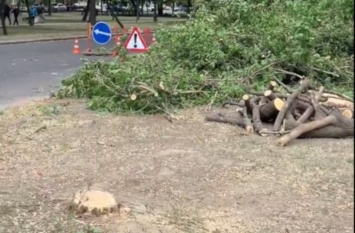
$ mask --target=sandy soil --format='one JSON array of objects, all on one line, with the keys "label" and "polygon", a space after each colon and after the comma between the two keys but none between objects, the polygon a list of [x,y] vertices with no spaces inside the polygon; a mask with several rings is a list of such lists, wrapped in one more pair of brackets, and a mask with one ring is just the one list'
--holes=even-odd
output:
[{"label": "sandy soil", "polygon": [[[210,232],[219,233],[254,232],[267,233],[290,232],[353,232],[353,190],[354,144],[353,139],[327,139],[297,140],[283,148],[274,144],[275,137],[246,136],[239,128],[223,124],[203,122],[204,109],[194,109],[181,112],[178,119],[171,123],[162,116],[115,116],[105,113],[92,112],[85,109],[85,103],[64,100],[18,106],[0,113],[0,232],[41,232],[90,233],[97,232],[127,233],[154,232],[175,233],[186,232],[199,233]],[[78,190],[87,188],[108,191],[127,208],[125,213],[108,217],[85,216],[79,219],[72,215],[66,210],[73,194]]]}]

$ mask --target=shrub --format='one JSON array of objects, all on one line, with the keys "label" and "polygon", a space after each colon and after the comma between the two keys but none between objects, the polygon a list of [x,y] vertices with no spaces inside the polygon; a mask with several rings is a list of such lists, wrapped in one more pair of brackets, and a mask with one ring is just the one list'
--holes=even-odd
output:
[{"label": "shrub", "polygon": [[[118,59],[110,62],[87,62],[84,67],[72,77],[63,81],[63,88],[58,92],[58,97],[74,96],[82,98],[88,98],[90,107],[94,109],[103,109],[115,112],[128,112],[151,113],[167,111],[172,108],[181,108],[206,104],[211,102],[218,103],[226,99],[239,97],[247,89],[260,89],[275,76],[288,83],[295,76],[303,75],[331,89],[337,88],[342,90],[353,86],[353,61],[354,45],[353,18],[354,4],[353,0],[331,0],[275,1],[258,0],[251,1],[239,0],[210,0],[199,4],[193,18],[186,23],[167,27],[161,27],[157,36],[158,43],[150,48],[149,52],[136,56],[126,56],[122,49]],[[122,56],[126,57],[124,62],[119,62]]]}]

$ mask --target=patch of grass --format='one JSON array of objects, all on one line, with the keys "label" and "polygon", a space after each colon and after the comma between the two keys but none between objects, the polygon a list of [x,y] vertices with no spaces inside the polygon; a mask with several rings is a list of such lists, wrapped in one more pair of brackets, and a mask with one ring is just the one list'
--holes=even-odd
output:
[{"label": "patch of grass", "polygon": [[[38,24],[32,27],[27,24],[27,20],[22,20],[19,26],[7,26],[9,36],[1,36],[0,41],[32,39],[44,38],[45,39],[50,38],[76,36],[82,35],[86,35],[87,31],[87,23],[81,21],[82,17],[79,13],[60,13],[58,14],[54,14],[51,16],[45,16],[46,20],[44,24]],[[135,17],[125,17],[119,17],[120,20],[126,28],[136,26],[143,28],[149,27],[153,30],[157,29],[157,24],[153,22],[153,17],[143,17],[136,23]],[[182,19],[170,18],[159,18],[158,23],[161,23],[165,25],[171,25],[177,23],[185,22],[186,20]],[[119,25],[109,16],[103,15],[99,15],[96,21],[104,21],[109,23],[112,27],[116,27]]]},{"label": "patch of grass", "polygon": [[42,105],[40,106],[39,107],[39,111],[44,115],[49,116],[58,115],[60,112],[60,107],[57,105]]}]

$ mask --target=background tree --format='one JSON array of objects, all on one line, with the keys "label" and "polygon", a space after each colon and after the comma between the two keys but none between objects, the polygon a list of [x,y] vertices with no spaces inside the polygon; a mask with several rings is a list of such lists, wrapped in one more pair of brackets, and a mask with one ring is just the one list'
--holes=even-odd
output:
[{"label": "background tree", "polygon": [[6,0],[1,0],[0,5],[0,13],[1,23],[2,27],[3,35],[7,35],[8,34],[7,31],[5,20],[4,10],[4,6],[6,2]]},{"label": "background tree", "polygon": [[51,0],[49,0],[47,1],[48,7],[48,15],[51,16],[51,9],[52,11],[51,7],[52,9]]},{"label": "background tree", "polygon": [[96,21],[96,0],[90,0],[90,5],[89,7],[90,11],[89,18],[91,25],[95,25]]}]

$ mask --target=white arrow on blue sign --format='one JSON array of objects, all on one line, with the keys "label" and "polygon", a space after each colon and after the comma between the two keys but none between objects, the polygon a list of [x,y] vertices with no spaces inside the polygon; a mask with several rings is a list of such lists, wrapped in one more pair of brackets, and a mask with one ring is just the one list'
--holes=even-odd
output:
[{"label": "white arrow on blue sign", "polygon": [[111,39],[112,38],[112,34],[111,30],[110,25],[105,22],[97,22],[94,26],[92,30],[92,37],[95,42],[100,45],[104,45],[108,43]]}]

